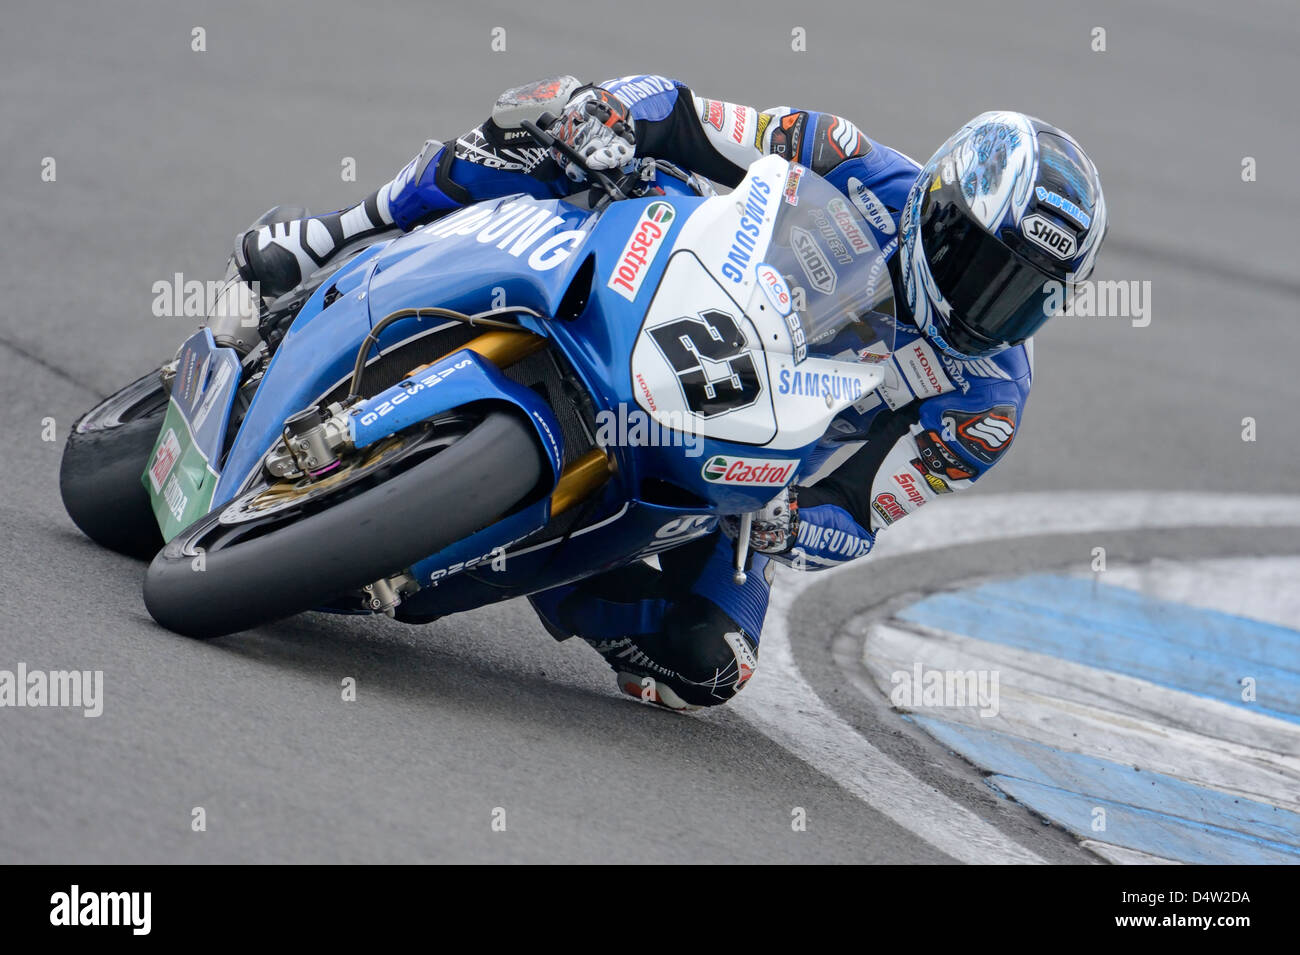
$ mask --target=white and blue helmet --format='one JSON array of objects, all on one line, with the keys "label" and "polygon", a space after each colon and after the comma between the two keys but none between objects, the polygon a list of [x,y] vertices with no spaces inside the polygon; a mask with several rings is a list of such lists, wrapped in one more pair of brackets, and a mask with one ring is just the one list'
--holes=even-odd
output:
[{"label": "white and blue helmet", "polygon": [[926,163],[909,194],[901,219],[900,271],[907,302],[917,326],[938,348],[958,358],[986,357],[1027,339],[1051,316],[1065,289],[1089,276],[1107,228],[1106,208],[1097,169],[1076,141],[1060,129],[1018,112],[996,111],[981,114],[961,128]]}]

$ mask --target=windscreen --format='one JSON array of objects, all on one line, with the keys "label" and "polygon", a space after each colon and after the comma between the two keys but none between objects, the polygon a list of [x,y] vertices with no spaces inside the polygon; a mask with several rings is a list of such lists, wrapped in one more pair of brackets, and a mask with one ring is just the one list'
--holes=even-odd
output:
[{"label": "windscreen", "polygon": [[828,357],[843,353],[846,346],[882,355],[892,351],[894,332],[894,294],[886,259],[871,228],[854,203],[832,185],[803,165],[790,164],[766,258],[788,281],[803,340],[795,349],[796,362],[810,353]]}]

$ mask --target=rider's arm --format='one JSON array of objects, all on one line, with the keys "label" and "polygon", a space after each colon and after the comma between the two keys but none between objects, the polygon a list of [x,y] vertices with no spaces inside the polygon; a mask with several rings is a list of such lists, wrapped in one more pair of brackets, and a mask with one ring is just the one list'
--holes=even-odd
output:
[{"label": "rider's arm", "polygon": [[867,155],[874,145],[854,124],[833,114],[780,107],[765,110],[697,96],[683,83],[660,75],[628,76],[599,84],[628,104],[635,125],[638,155],[664,159],[730,187],[739,183],[751,163],[766,153],[797,161],[823,175],[847,159]]},{"label": "rider's arm", "polygon": [[535,122],[543,112],[559,113],[582,84],[574,77],[563,74],[507,90],[498,97],[488,120],[448,144],[430,139],[420,154],[380,191],[391,211],[392,221],[405,230],[469,203],[524,192],[539,198],[566,194],[571,187],[545,149],[537,145],[519,124],[524,118]]},{"label": "rider's arm", "polygon": [[868,554],[878,533],[937,497],[967,488],[1003,457],[1012,442],[1028,388],[1027,380],[998,382],[972,387],[968,393],[948,392],[873,419],[863,446],[825,478],[811,486],[796,488],[799,524],[797,539],[785,553],[768,555],[799,569],[820,571]]}]

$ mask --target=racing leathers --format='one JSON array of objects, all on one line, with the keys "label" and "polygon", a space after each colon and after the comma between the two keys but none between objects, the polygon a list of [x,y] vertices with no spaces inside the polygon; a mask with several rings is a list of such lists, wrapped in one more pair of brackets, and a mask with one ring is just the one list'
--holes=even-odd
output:
[{"label": "racing leathers", "polygon": [[[920,168],[912,159],[867,137],[849,120],[829,113],[780,107],[763,110],[698,96],[681,82],[657,75],[637,75],[599,83],[600,96],[624,107],[638,157],[660,159],[729,188],[739,184],[751,162],[769,153],[809,167],[843,192],[870,225],[887,257],[896,292],[896,342],[888,358],[864,348],[836,356],[879,364],[885,382],[837,417],[795,485],[772,511],[786,522],[787,536],[765,528],[743,587],[732,582],[731,544],[721,530],[660,556],[657,569],[642,562],[529,598],[548,629],[557,639],[579,634],[606,658],[625,692],[678,710],[723,703],[743,687],[755,670],[772,571],[769,559],[808,571],[834,567],[868,554],[879,532],[935,498],[966,488],[1005,455],[1020,423],[1032,376],[1032,340],[979,360],[959,360],[936,349],[909,320],[896,264],[900,214]],[[472,202],[521,192],[540,197],[569,195],[576,187],[557,160],[516,125],[518,117],[562,112],[566,103],[592,89],[566,75],[503,93],[490,119],[449,145],[431,139],[395,178],[350,210],[252,230],[236,250],[243,274],[274,294],[289,289],[347,242],[393,226],[408,230]],[[815,396],[816,381],[795,369],[781,371],[774,385],[781,394]]]}]

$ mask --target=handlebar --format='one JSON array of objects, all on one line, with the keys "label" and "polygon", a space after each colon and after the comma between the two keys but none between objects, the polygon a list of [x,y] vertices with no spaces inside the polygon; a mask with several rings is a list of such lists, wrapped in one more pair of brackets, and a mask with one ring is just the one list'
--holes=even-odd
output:
[{"label": "handlebar", "polygon": [[542,147],[558,151],[585,173],[589,180],[599,186],[606,194],[606,201],[615,201],[633,197],[636,183],[641,181],[640,173],[636,171],[621,174],[616,180],[603,171],[590,168],[579,152],[566,142],[551,135],[544,127],[549,127],[557,123],[557,117],[547,111],[541,115],[537,123],[525,119],[519,124]]}]

